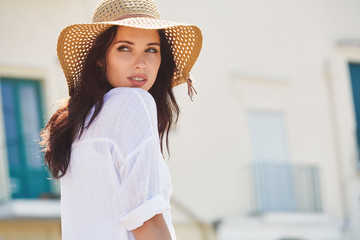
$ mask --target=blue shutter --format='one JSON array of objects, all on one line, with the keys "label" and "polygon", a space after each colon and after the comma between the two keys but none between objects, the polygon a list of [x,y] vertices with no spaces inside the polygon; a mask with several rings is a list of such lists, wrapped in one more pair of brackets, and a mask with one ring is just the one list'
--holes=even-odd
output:
[{"label": "blue shutter", "polygon": [[[358,150],[358,155],[360,152],[360,64],[358,63],[349,63],[349,67],[351,80],[353,97],[355,110],[356,124],[356,135]],[[358,157],[358,167],[360,170],[360,157]]]},{"label": "blue shutter", "polygon": [[43,113],[42,109],[40,85],[39,81],[33,80],[23,80],[6,78],[2,78],[0,82],[1,86],[2,106],[5,128],[5,132],[6,146],[9,170],[12,198],[37,198],[50,191],[50,184],[48,178],[48,174],[44,165],[40,147],[39,146],[39,132],[43,126]]}]

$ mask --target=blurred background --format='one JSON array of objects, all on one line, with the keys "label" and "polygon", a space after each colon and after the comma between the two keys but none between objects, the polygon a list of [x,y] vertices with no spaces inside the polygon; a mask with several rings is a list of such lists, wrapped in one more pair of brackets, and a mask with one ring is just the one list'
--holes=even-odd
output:
[{"label": "blurred background", "polygon": [[[356,0],[170,0],[156,0],[163,19],[195,24],[202,28],[204,39],[202,52],[192,72],[198,94],[192,103],[187,95],[187,87],[183,85],[174,88],[182,112],[177,126],[171,134],[169,164],[173,181],[172,215],[179,240],[360,240],[360,161],[359,154],[360,132],[360,1]],[[57,38],[61,30],[69,24],[90,22],[98,0],[0,0],[0,240],[61,240],[60,221],[59,182],[48,179],[38,144],[38,133],[58,106],[55,101],[67,97],[67,85],[56,55]]]}]

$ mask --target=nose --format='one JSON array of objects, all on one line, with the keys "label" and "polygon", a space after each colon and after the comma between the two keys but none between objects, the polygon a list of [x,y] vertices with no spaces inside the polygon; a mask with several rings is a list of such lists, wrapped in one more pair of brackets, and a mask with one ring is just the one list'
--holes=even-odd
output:
[{"label": "nose", "polygon": [[146,68],[145,58],[144,54],[140,53],[138,53],[137,55],[136,53],[135,60],[135,65],[134,63],[135,69],[141,69],[141,70]]}]

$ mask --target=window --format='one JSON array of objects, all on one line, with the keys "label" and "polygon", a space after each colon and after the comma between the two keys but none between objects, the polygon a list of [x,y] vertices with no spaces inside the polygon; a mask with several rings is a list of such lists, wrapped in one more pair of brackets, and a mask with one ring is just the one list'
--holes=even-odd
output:
[{"label": "window", "polygon": [[41,195],[50,191],[50,183],[48,179],[48,174],[43,162],[42,154],[39,145],[39,132],[43,126],[43,115],[40,85],[39,81],[26,79],[0,78],[1,94],[1,103],[3,120],[4,124],[6,144],[0,151],[5,151],[7,152],[12,198],[39,198]]},{"label": "window", "polygon": [[250,133],[252,146],[253,159],[252,168],[252,177],[254,197],[255,212],[292,212],[296,211],[307,212],[317,212],[321,211],[320,186],[317,166],[296,166],[289,161],[286,132],[285,120],[282,113],[262,112],[249,112]]},{"label": "window", "polygon": [[356,127],[356,137],[358,149],[358,155],[357,164],[359,171],[360,169],[360,64],[358,63],[349,63],[349,68],[351,81],[353,97],[354,104],[355,110],[354,108],[355,113]]},{"label": "window", "polygon": [[295,196],[292,179],[292,172],[288,160],[287,144],[285,130],[285,123],[283,115],[280,113],[264,112],[250,112],[249,117],[251,140],[252,144],[253,162],[252,167],[254,187],[256,206],[255,211],[265,212],[266,211],[290,211],[295,209]]}]

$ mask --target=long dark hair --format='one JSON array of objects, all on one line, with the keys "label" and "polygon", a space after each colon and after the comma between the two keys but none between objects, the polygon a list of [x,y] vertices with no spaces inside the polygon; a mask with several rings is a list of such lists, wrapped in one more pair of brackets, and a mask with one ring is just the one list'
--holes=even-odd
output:
[{"label": "long dark hair", "polygon": [[[76,87],[75,91],[64,106],[58,109],[53,115],[41,133],[41,144],[45,153],[45,162],[54,178],[59,178],[65,175],[70,161],[71,150],[71,146],[76,136],[81,135],[84,130],[89,127],[100,111],[103,105],[103,97],[112,87],[109,83],[106,77],[106,65],[102,68],[98,67],[99,62],[105,63],[106,51],[113,41],[117,31],[118,26],[112,26],[98,37],[95,42],[86,59],[81,76],[80,85]],[[156,80],[149,92],[154,98],[157,106],[158,124],[158,129],[161,144],[165,137],[167,150],[169,151],[169,132],[172,126],[177,122],[180,111],[172,90],[172,78],[176,67],[173,57],[170,44],[167,39],[163,30],[159,30],[160,42],[161,62]],[[88,124],[85,125],[86,118],[90,111],[94,106],[94,112]],[[163,151],[162,143],[160,148]]]}]

